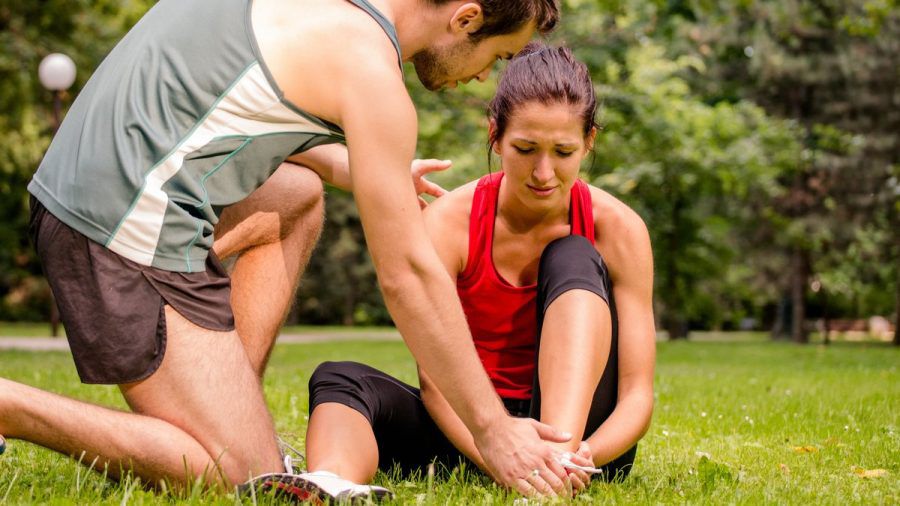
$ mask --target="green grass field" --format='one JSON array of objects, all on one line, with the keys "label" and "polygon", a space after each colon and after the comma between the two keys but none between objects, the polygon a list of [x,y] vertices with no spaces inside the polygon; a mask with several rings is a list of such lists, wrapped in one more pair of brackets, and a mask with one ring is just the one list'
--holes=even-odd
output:
[{"label": "green grass field", "polygon": [[[660,343],[656,379],[656,405],[652,427],[639,446],[636,467],[627,481],[617,484],[596,483],[575,503],[654,504],[900,504],[900,350],[880,344],[795,345],[754,340],[734,342]],[[199,487],[185,494],[145,491],[133,479],[115,484],[74,464],[71,460],[21,441],[10,441],[8,451],[0,457],[0,503],[83,504],[237,504],[242,501],[230,494],[203,491]],[[318,363],[327,360],[361,360],[408,381],[414,381],[415,371],[410,355],[399,342],[342,342],[277,346],[266,381],[266,393],[280,433],[288,440],[302,447],[307,415],[307,378]],[[106,405],[123,407],[116,388],[79,385],[70,358],[64,353],[36,353],[0,351],[0,376]],[[472,471],[457,469],[447,478],[410,480],[380,475],[375,480],[397,492],[396,504],[509,504],[516,498]]]}]

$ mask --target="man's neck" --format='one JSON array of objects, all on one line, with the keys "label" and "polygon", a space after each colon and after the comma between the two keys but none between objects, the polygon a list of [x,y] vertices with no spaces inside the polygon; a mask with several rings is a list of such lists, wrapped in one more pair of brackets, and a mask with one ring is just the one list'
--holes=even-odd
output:
[{"label": "man's neck", "polygon": [[452,14],[459,7],[459,2],[449,2],[443,5],[437,6],[425,0],[367,0],[394,24],[404,61],[408,61],[411,57],[426,48],[432,46],[436,35],[446,29],[446,25]]}]

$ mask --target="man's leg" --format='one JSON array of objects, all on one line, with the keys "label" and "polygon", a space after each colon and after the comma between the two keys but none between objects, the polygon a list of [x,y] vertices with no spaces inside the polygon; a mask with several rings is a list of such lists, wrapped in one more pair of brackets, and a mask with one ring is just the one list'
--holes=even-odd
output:
[{"label": "man's leg", "polygon": [[540,414],[540,421],[573,434],[572,440],[559,446],[568,451],[575,451],[583,437],[593,400],[609,357],[613,332],[610,308],[607,302],[609,286],[605,267],[590,242],[579,236],[569,236],[550,244],[541,259],[539,310],[544,311],[540,330],[537,379],[532,416]]},{"label": "man's leg", "polygon": [[273,424],[264,402],[261,389],[235,332],[214,332],[195,326],[167,306],[166,321],[168,329],[167,350],[159,369],[147,379],[120,387],[134,413],[122,412],[67,398],[0,378],[0,434],[26,440],[76,458],[98,470],[107,469],[111,477],[119,477],[122,469],[131,471],[150,484],[165,479],[176,485],[190,484],[196,476],[204,476],[211,482],[241,483],[252,475],[283,470],[275,441]]},{"label": "man's leg", "polygon": [[264,184],[245,199],[225,209],[215,230],[214,252],[222,259],[238,255],[231,277],[232,281],[232,304],[237,332],[243,342],[253,368],[261,379],[279,329],[292,304],[298,283],[314,248],[322,227],[324,212],[323,185],[319,176],[307,168],[291,164],[282,164]]}]

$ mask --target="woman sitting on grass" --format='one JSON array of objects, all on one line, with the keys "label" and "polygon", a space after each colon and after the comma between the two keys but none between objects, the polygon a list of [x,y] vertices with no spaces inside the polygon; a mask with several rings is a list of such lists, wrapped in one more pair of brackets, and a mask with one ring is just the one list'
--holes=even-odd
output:
[{"label": "woman sitting on grass", "polygon": [[[638,215],[611,195],[577,179],[582,160],[591,151],[595,134],[596,97],[586,67],[574,59],[569,48],[532,43],[509,63],[489,109],[490,147],[501,159],[502,172],[487,175],[436,200],[425,210],[426,227],[450,275],[455,279],[477,351],[492,382],[511,414],[534,418],[574,435],[568,443],[552,443],[575,464],[601,467],[603,479],[625,478],[634,462],[637,442],[649,427],[653,401],[652,385],[655,352],[652,307],[652,258],[647,229]],[[310,380],[310,418],[306,442],[311,481],[369,483],[377,469],[421,470],[433,461],[451,468],[464,458],[485,469],[470,434],[423,369],[419,369],[421,391],[365,365],[351,362],[322,363]],[[553,473],[536,471],[519,485],[537,495],[553,495],[547,483],[565,487]],[[590,482],[587,473],[569,468],[569,478],[576,491]]]}]

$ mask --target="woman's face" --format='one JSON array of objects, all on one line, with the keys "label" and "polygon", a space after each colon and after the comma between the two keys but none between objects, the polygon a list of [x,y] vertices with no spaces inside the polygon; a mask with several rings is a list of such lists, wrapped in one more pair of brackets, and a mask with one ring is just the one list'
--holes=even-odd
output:
[{"label": "woman's face", "polygon": [[493,149],[500,157],[506,182],[515,197],[529,208],[544,211],[567,206],[569,193],[577,177],[581,162],[592,147],[595,130],[593,129],[585,136],[582,129],[583,125],[577,107],[564,103],[545,104],[537,100],[518,105],[510,115],[504,135],[494,144]]}]

